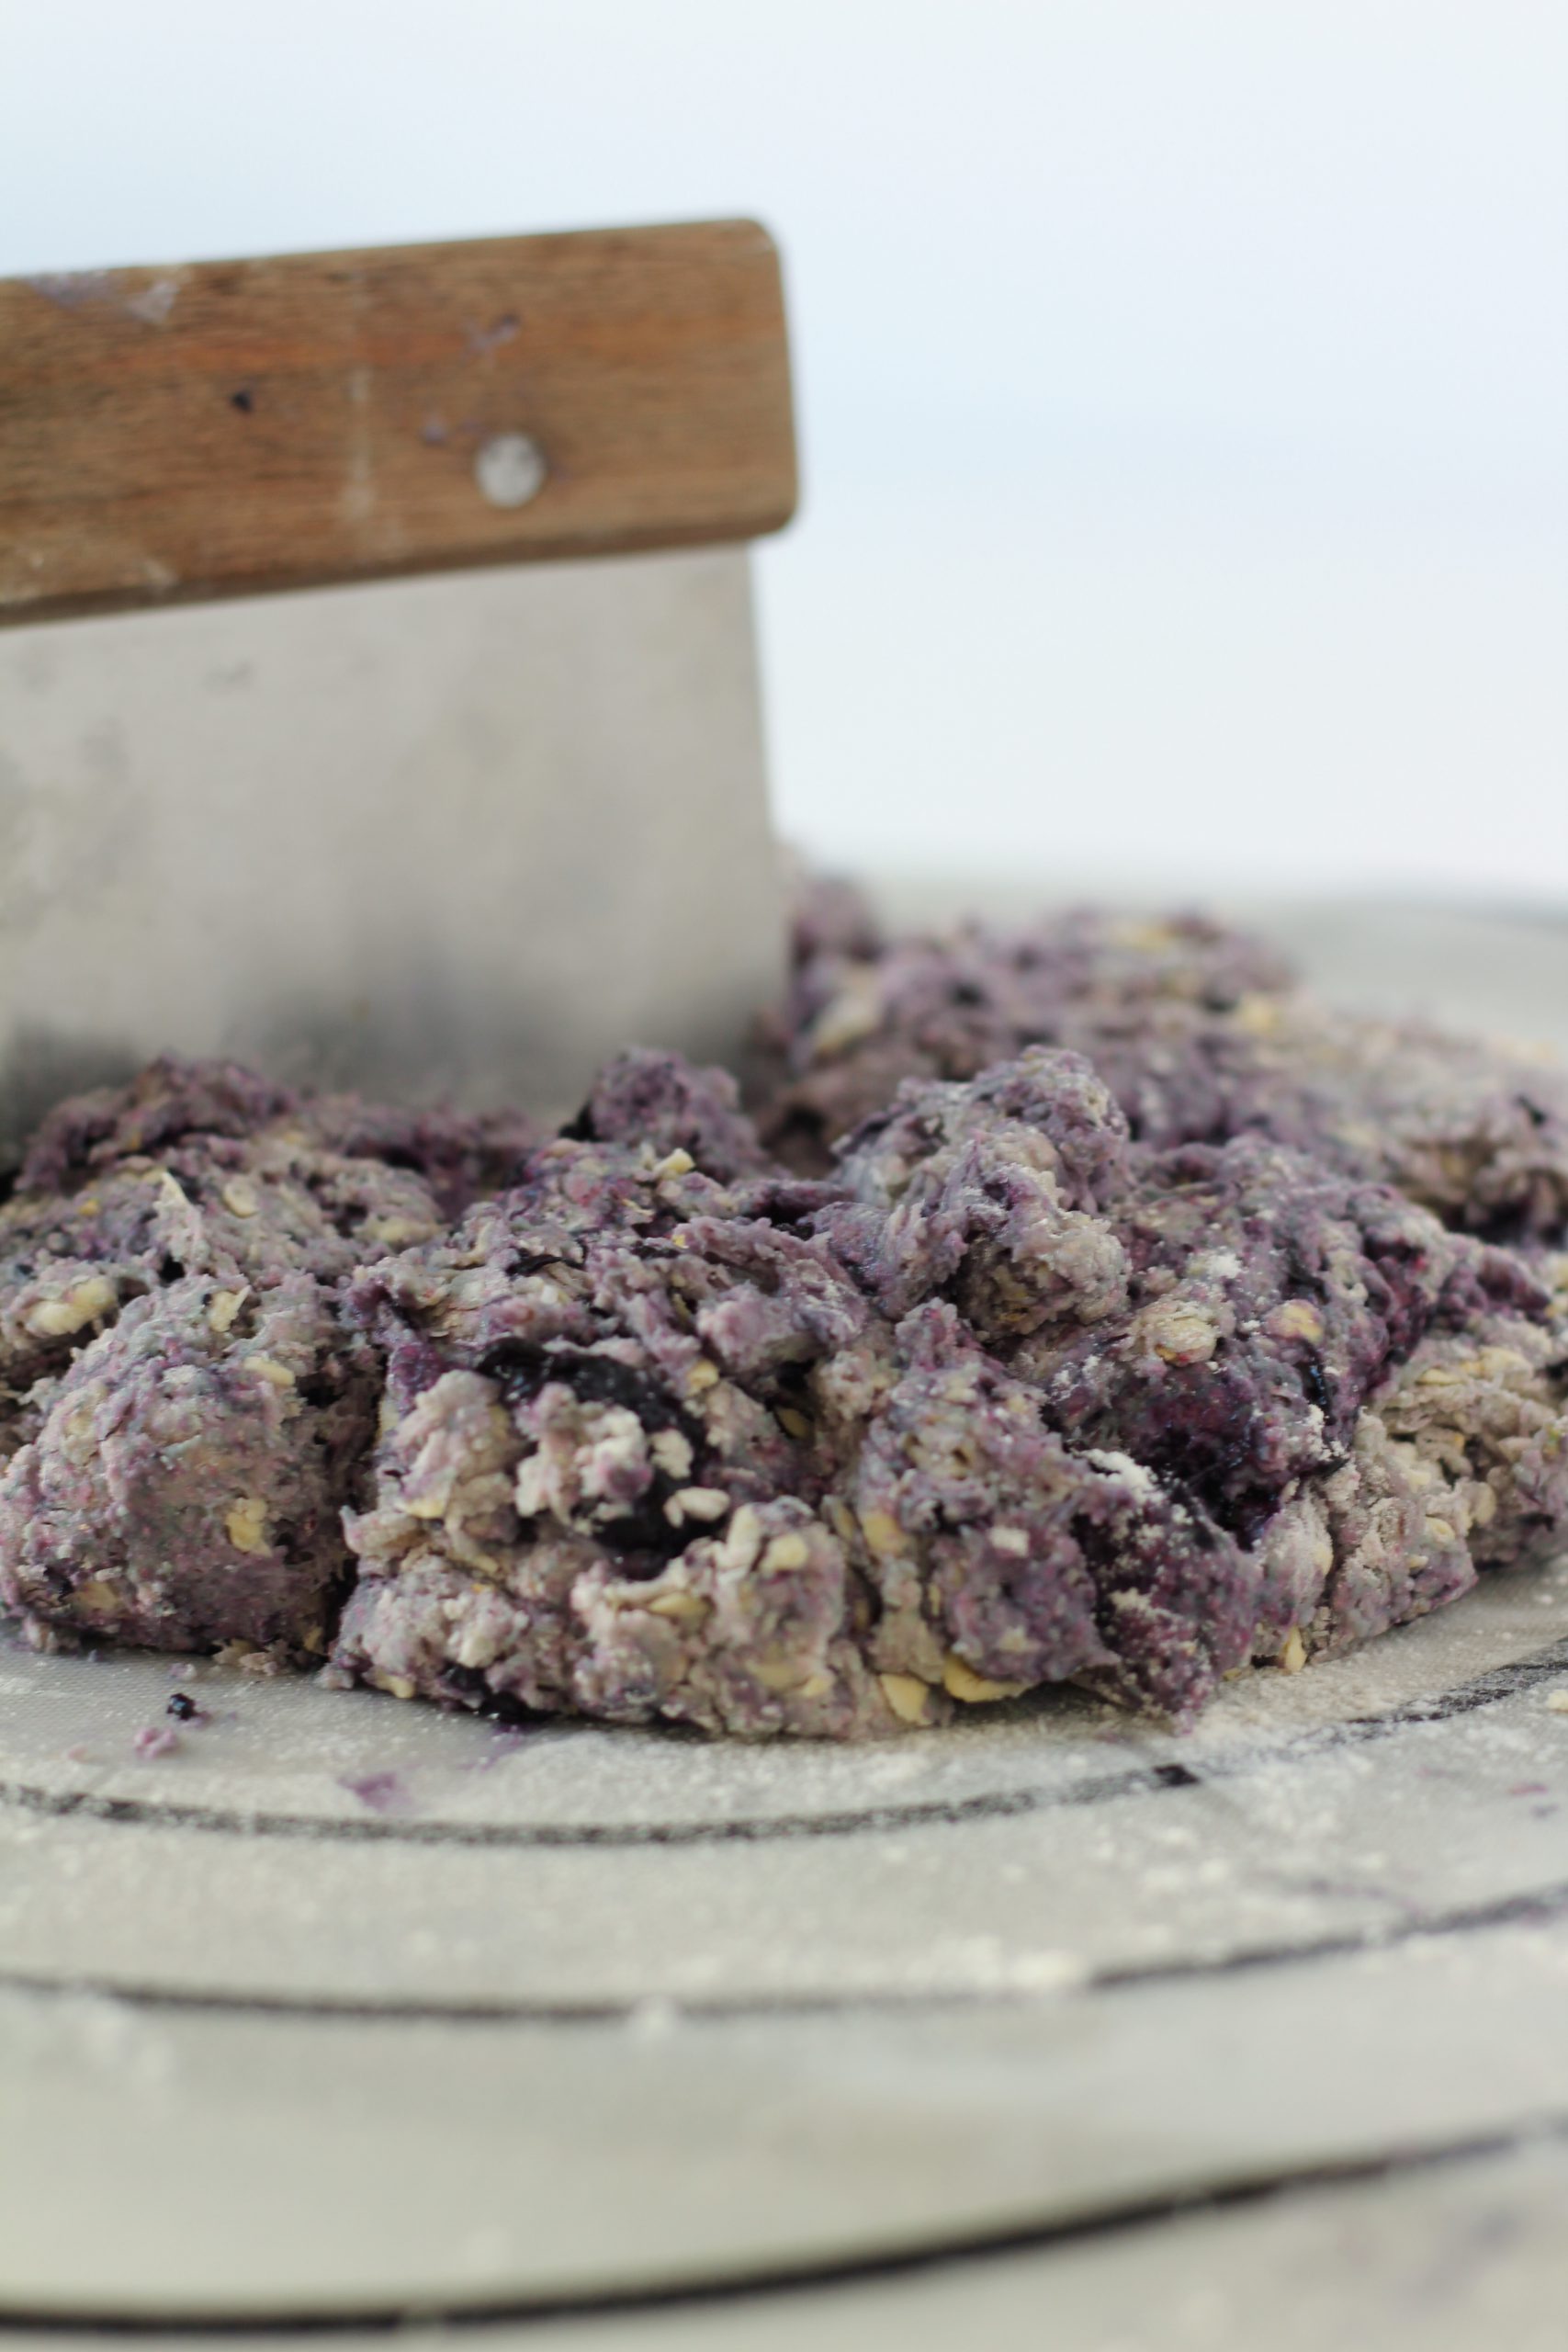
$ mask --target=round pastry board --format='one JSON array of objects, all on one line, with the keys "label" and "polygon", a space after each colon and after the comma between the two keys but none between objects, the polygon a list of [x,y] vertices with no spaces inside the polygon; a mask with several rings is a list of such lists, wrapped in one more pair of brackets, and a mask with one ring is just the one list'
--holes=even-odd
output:
[{"label": "round pastry board", "polygon": [[[1568,1570],[1494,1577],[1453,1610],[1295,1678],[1264,1671],[1230,1685],[1194,1734],[1175,1739],[1069,1694],[982,1712],[958,1728],[863,1748],[750,1747],[565,1724],[519,1734],[379,1697],[143,1656],[0,1657],[0,2330],[15,2337],[376,2335],[401,2323],[547,2345],[934,2346],[967,2324],[997,2345],[1233,2346],[1319,2342],[1349,2327],[1363,2346],[1550,2342],[1568,2276],[1558,2226],[1568,2155]],[[1568,933],[1463,915],[1285,910],[1275,925],[1337,995],[1564,1041]],[[203,1711],[167,1755],[137,1753],[178,1689]]]}]

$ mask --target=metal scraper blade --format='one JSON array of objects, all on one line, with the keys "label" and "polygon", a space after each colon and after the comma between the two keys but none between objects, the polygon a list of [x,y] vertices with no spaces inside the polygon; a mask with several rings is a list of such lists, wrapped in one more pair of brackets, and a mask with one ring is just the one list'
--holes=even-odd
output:
[{"label": "metal scraper blade", "polygon": [[567,1111],[604,1056],[633,1040],[729,1059],[781,975],[780,881],[768,816],[746,539],[786,518],[795,487],[778,259],[761,231],[733,223],[26,281],[0,290],[0,1150],[64,1091],[125,1074],[159,1050],[233,1056],[296,1082],[355,1087],[394,1100]]},{"label": "metal scraper blade", "polygon": [[0,637],[0,1133],[18,1135],[65,1091],[125,1074],[162,1049],[236,1057],[295,1082],[354,1086],[396,1100],[570,1110],[597,1062],[631,1040],[728,1059],[780,975],[779,877],[768,822],[746,553],[722,548],[521,568],[27,628]]}]

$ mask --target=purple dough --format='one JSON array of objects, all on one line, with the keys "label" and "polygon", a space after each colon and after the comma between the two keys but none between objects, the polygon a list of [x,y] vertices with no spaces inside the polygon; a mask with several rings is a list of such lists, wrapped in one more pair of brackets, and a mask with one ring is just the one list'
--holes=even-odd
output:
[{"label": "purple dough", "polygon": [[[1438,1470],[1420,1476],[1401,1430],[1423,1363],[1493,1356],[1491,1374],[1455,1374],[1453,1410],[1512,1415],[1488,1522],[1522,1527],[1529,1487],[1543,1532],[1560,1522],[1562,1415],[1547,1293],[1519,1259],[1453,1233],[1404,1198],[1252,1137],[1168,1153],[1132,1144],[1115,1103],[1080,1058],[1038,1049],[965,1085],[912,1083],[847,1147],[836,1183],[717,1183],[658,1147],[564,1142],[535,1154],[517,1190],[478,1209],[456,1234],[362,1276],[354,1301],[389,1363],[376,1506],[351,1529],[363,1570],[333,1656],[337,1669],[405,1694],[636,1719],[660,1713],[729,1731],[861,1731],[1066,1679],[1185,1720],[1237,1664],[1337,1645],[1447,1599],[1475,1573]],[[733,1581],[765,1614],[740,1614]],[[1529,1461],[1509,1450],[1527,1422]]]},{"label": "purple dough", "polygon": [[299,1106],[296,1123],[311,1143],[330,1153],[370,1160],[412,1172],[427,1185],[444,1221],[457,1218],[473,1203],[508,1182],[522,1158],[539,1139],[537,1126],[522,1114],[511,1111],[465,1115],[436,1110],[415,1111],[367,1102],[352,1093],[306,1098]]},{"label": "purple dough", "polygon": [[[825,1245],[797,1229],[822,1190],[773,1177],[726,1187],[696,1169],[688,1151],[567,1137],[532,1155],[515,1189],[476,1208],[450,1238],[391,1260],[354,1284],[350,1308],[383,1351],[389,1370],[374,1508],[349,1522],[362,1570],[333,1653],[338,1668],[396,1690],[527,1710],[574,1707],[624,1721],[668,1713],[716,1728],[852,1733],[897,1721],[848,1634],[854,1586],[841,1546],[816,1512],[830,1467],[800,1402],[812,1365],[863,1333],[872,1311]],[[693,1074],[669,1070],[669,1100],[684,1102]]]},{"label": "purple dough", "polygon": [[1297,992],[1268,950],[1194,918],[1130,924],[1080,913],[1024,932],[886,944],[853,893],[818,887],[803,906],[764,1132],[805,1173],[771,1159],[726,1073],[635,1050],[606,1066],[566,1133],[293,1094],[231,1066],[158,1063],[131,1085],[63,1103],[39,1131],[0,1225],[0,1588],[41,1640],[82,1635],[331,1660],[327,1677],[469,1708],[846,1737],[942,1722],[963,1707],[1068,1680],[1181,1724],[1249,1659],[1295,1667],[1451,1600],[1483,1569],[1544,1556],[1568,1524],[1568,1102],[1560,1079],[1472,1043],[1324,1012]]},{"label": "purple dough", "polygon": [[12,1456],[0,1485],[0,1598],[39,1626],[193,1650],[240,1641],[300,1657],[321,1652],[349,1569],[340,1510],[357,1492],[373,1429],[375,1385],[369,1351],[338,1320],[339,1285],[367,1261],[434,1235],[444,1222],[430,1185],[414,1170],[323,1147],[311,1131],[311,1106],[232,1066],[163,1062],[131,1083],[62,1105],[35,1138],[16,1195],[0,1215],[0,1450]]},{"label": "purple dough", "polygon": [[65,1100],[43,1120],[29,1145],[17,1185],[20,1193],[44,1195],[70,1192],[89,1177],[123,1160],[152,1155],[191,1136],[243,1139],[298,1111],[299,1096],[233,1062],[188,1062],[167,1055],[152,1063],[125,1086],[101,1088]]},{"label": "purple dough", "polygon": [[518,1192],[475,1212],[453,1240],[389,1261],[355,1285],[355,1305],[386,1349],[390,1376],[375,1509],[351,1525],[363,1569],[333,1655],[338,1668],[399,1692],[537,1709],[578,1707],[621,1721],[669,1714],[721,1730],[852,1732],[940,1719],[951,1707],[1067,1676],[1183,1716],[1250,1647],[1252,1577],[1239,1550],[1190,1498],[1168,1493],[1134,1461],[1097,1446],[1077,1451],[1043,1423],[1040,1395],[984,1352],[950,1306],[931,1305],[895,1325],[872,1310],[823,1241],[797,1230],[825,1213],[820,1187],[772,1185],[725,1191],[694,1173],[586,1143],[541,1151]]},{"label": "purple dough", "polygon": [[244,1140],[262,1136],[344,1158],[376,1161],[422,1178],[448,1218],[461,1214],[473,1199],[497,1188],[539,1136],[532,1122],[512,1111],[466,1116],[437,1110],[417,1111],[369,1102],[354,1094],[307,1095],[264,1079],[237,1063],[194,1062],[165,1055],[124,1086],[101,1089],[66,1100],[44,1120],[32,1139],[17,1181],[17,1193],[37,1197],[72,1193],[90,1176],[136,1158],[161,1159],[187,1138]]},{"label": "purple dough", "polygon": [[964,1080],[1038,1042],[1073,1048],[1089,1058],[1126,1113],[1134,1136],[1152,1143],[1218,1142],[1251,1131],[1330,1159],[1347,1173],[1392,1182],[1450,1222],[1495,1236],[1560,1234],[1568,1215],[1568,1083],[1561,1071],[1511,1051],[1416,1024],[1388,1023],[1325,1011],[1292,986],[1286,969],[1259,944],[1194,919],[1132,923],[1075,911],[1020,932],[972,924],[946,937],[911,937],[883,945],[840,927],[805,926],[789,1001],[769,1030],[775,1082],[758,1112],[762,1134],[792,1164],[818,1173],[829,1164],[829,1147],[887,1102],[900,1080],[916,1076]]},{"label": "purple dough", "polygon": [[635,1049],[617,1057],[600,1073],[581,1112],[566,1132],[578,1138],[649,1148],[659,1158],[683,1148],[705,1172],[723,1181],[761,1172],[771,1164],[752,1125],[740,1110],[739,1084],[720,1069],[694,1069],[676,1055]]},{"label": "purple dough", "polygon": [[323,1653],[344,1574],[339,1512],[353,1486],[373,1427],[374,1391],[367,1361],[346,1345],[322,1286],[301,1272],[252,1291],[230,1321],[235,1293],[212,1275],[189,1276],[131,1302],[53,1385],[36,1435],[16,1456],[0,1486],[0,1549],[7,1600],[49,1625],[161,1647],[194,1651],[238,1643],[302,1657]]},{"label": "purple dough", "polygon": [[854,1203],[829,1202],[812,1222],[840,1245],[889,1313],[938,1295],[958,1303],[978,1339],[1039,1393],[1043,1419],[1074,1443],[1124,1453],[1201,1510],[1244,1550],[1256,1588],[1253,1654],[1273,1657],[1297,1634],[1304,1649],[1337,1647],[1453,1596],[1483,1564],[1540,1555],[1559,1540],[1568,1509],[1562,1298],[1551,1295],[1551,1266],[1451,1231],[1411,1200],[1254,1136],[1168,1152],[1124,1141],[1076,1180],[1051,1132],[1080,1136],[1091,1078],[1077,1058],[1037,1048],[968,1086],[910,1081],[844,1146],[839,1166]]},{"label": "purple dough", "polygon": [[971,922],[944,936],[908,936],[882,944],[871,926],[819,918],[809,901],[795,934],[796,964],[786,1002],[763,1028],[776,1083],[760,1105],[761,1132],[791,1162],[815,1173],[828,1165],[828,1147],[888,1102],[900,1080],[916,1076],[966,1080],[1033,1044],[1066,1045],[1093,1055],[1089,1040],[1106,1023],[1141,1026],[1168,1008],[1216,1012],[1285,992],[1289,971],[1266,945],[1192,915],[1160,921],[1118,920],[1081,909],[1017,931]]},{"label": "purple dough", "polygon": [[989,1344],[1051,1324],[1095,1321],[1125,1295],[1127,1271],[1122,1245],[1097,1210],[1124,1191],[1130,1176],[1127,1122],[1098,1075],[1078,1057],[1032,1047],[1016,1062],[999,1065],[968,1084],[905,1082],[886,1110],[867,1119],[842,1148],[833,1182],[851,1200],[831,1200],[818,1222],[886,1314],[894,1317],[937,1292],[954,1299]]}]

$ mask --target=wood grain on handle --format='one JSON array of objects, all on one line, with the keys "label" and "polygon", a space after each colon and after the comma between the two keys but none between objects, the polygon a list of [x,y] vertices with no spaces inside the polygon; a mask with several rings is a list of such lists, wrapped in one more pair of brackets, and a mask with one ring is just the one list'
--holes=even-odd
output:
[{"label": "wood grain on handle", "polygon": [[0,620],[39,619],[85,611],[509,561],[738,539],[779,527],[794,511],[795,475],[785,327],[776,248],[754,223],[719,222],[0,280]]}]

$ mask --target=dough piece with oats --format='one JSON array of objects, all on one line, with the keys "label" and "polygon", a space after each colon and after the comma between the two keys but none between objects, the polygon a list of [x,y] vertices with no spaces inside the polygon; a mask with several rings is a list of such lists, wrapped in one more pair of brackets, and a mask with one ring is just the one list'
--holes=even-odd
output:
[{"label": "dough piece with oats", "polygon": [[1098,1448],[1134,1461],[1170,1496],[1188,1498],[1236,1545],[1252,1585],[1252,1654],[1262,1658],[1337,1648],[1455,1597],[1486,1566],[1546,1555],[1568,1525],[1568,1370],[1560,1261],[1480,1243],[1395,1191],[1256,1135],[1163,1151],[1134,1143],[1085,1159],[1081,1117],[1093,1075],[1073,1057],[1036,1049],[965,1086],[911,1080],[843,1147],[838,1170],[851,1198],[829,1201],[814,1219],[890,1310],[936,1297],[958,1303],[975,1337],[1037,1395],[1043,1420],[1077,1449]]},{"label": "dough piece with oats", "polygon": [[0,1353],[7,1465],[0,1485],[0,1600],[21,1612],[35,1639],[110,1636],[175,1649],[204,1649],[237,1640],[302,1658],[321,1652],[348,1570],[339,1513],[355,1494],[372,1430],[373,1367],[363,1341],[341,1326],[336,1300],[343,1277],[367,1260],[435,1234],[443,1222],[430,1186],[416,1170],[324,1148],[310,1133],[309,1106],[233,1066],[164,1063],[130,1084],[63,1104],[36,1137],[15,1197],[0,1212]]},{"label": "dough piece with oats", "polygon": [[[477,1208],[453,1236],[386,1262],[354,1285],[351,1306],[388,1363],[375,1507],[349,1522],[362,1570],[333,1652],[336,1671],[390,1690],[504,1710],[579,1710],[626,1722],[665,1716],[751,1736],[784,1730],[844,1736],[939,1721],[953,1708],[1046,1681],[1083,1679],[1132,1702],[1184,1717],[1249,1649],[1251,1581],[1239,1550],[1200,1505],[1100,1444],[1078,1448],[1043,1421],[1040,1394],[990,1356],[951,1303],[900,1313],[834,1238],[834,1216],[857,1213],[834,1187],[768,1177],[721,1183],[676,1152],[567,1137],[532,1156],[517,1189]],[[1006,1132],[1042,1182],[1057,1168],[1082,1199],[1120,1182],[1125,1125],[1090,1073],[1066,1057],[1046,1057],[953,1105],[956,1129],[984,1129],[1006,1105]],[[1078,1229],[1033,1233],[1035,1263],[1055,1246],[1078,1272]]]},{"label": "dough piece with oats", "polygon": [[1568,1075],[1526,1047],[1455,1035],[1427,1024],[1367,1019],[1329,1010],[1292,985],[1286,967],[1260,943],[1193,917],[1139,922],[1075,911],[1014,929],[972,922],[948,933],[883,938],[831,900],[820,915],[809,899],[796,928],[796,967],[788,1000],[768,1026],[774,1082],[757,1111],[762,1134],[793,1166],[824,1170],[833,1144],[889,1102],[899,1081],[915,1076],[964,1080],[1038,1042],[1086,1055],[1126,1113],[1134,1138],[1167,1147],[1256,1133],[1325,1159],[1348,1175],[1390,1182],[1452,1225],[1496,1238],[1562,1237],[1568,1216]]}]

